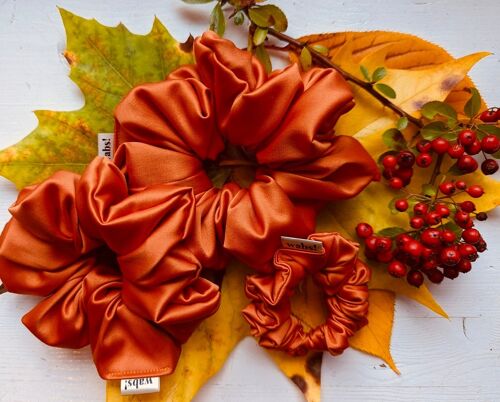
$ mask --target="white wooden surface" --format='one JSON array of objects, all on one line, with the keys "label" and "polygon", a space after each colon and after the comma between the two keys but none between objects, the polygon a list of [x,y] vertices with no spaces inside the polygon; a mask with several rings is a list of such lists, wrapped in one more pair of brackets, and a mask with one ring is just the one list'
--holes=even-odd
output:
[{"label": "white wooden surface", "polygon": [[[471,273],[434,290],[435,296],[452,317],[448,321],[407,300],[398,300],[392,347],[393,355],[403,375],[397,376],[376,359],[352,350],[337,358],[325,358],[323,374],[323,401],[500,401],[500,246],[498,242],[500,215],[497,211],[481,228],[492,249],[482,256]],[[209,6],[185,6],[178,0],[58,0],[0,0],[0,149],[15,142],[36,127],[36,120],[31,111],[35,109],[73,110],[82,106],[82,99],[76,87],[67,77],[68,68],[61,55],[64,45],[64,32],[56,7],[61,6],[88,18],[93,17],[111,26],[122,20],[133,32],[144,33],[149,30],[154,15],[158,16],[178,39],[184,39],[190,32],[196,35],[205,30]],[[500,3],[495,0],[365,0],[350,1],[330,0],[274,0],[286,10],[290,23],[289,33],[295,36],[308,33],[339,30],[392,30],[412,33],[445,46],[455,57],[481,50],[496,52],[470,73],[490,105],[500,105]],[[103,401],[105,394],[104,382],[99,379],[91,362],[89,350],[73,351],[54,349],[44,346],[26,331],[19,318],[36,302],[35,298],[5,294],[0,299],[0,401],[87,401]],[[302,401],[299,392],[272,365],[267,356],[248,338],[235,351],[221,372],[204,387],[195,402],[277,402]],[[8,220],[7,208],[16,196],[13,186],[0,179],[0,228]]]}]

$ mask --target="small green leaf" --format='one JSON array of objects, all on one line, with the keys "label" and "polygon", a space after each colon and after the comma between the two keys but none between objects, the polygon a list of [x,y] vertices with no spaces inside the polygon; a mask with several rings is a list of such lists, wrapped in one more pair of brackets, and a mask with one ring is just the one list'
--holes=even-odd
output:
[{"label": "small green leaf", "polygon": [[181,0],[185,3],[190,4],[203,4],[208,3],[213,1],[215,0]]},{"label": "small green leaf", "polygon": [[400,234],[404,233],[407,231],[406,230],[400,227],[389,227],[381,230],[376,233],[377,235],[387,237],[393,238]]},{"label": "small green leaf", "polygon": [[464,113],[470,118],[472,118],[477,115],[480,109],[481,105],[481,98],[479,93],[476,88],[472,87],[468,89],[471,94],[470,98],[467,102],[464,108]]},{"label": "small green leaf", "polygon": [[377,82],[384,78],[387,74],[387,70],[383,67],[378,67],[374,72],[372,76],[372,82]]},{"label": "small green leaf", "polygon": [[253,44],[256,46],[258,46],[264,43],[267,37],[268,30],[265,28],[256,27],[253,37]]},{"label": "small green leaf", "polygon": [[214,8],[211,14],[210,23],[210,30],[215,31],[219,36],[223,36],[225,31],[226,25],[224,13],[223,14],[221,3],[217,3]]},{"label": "small green leaf", "polygon": [[402,116],[404,117],[399,118],[397,122],[396,126],[398,129],[399,130],[403,130],[406,128],[407,128],[409,122],[407,117],[406,116]]},{"label": "small green leaf", "polygon": [[261,45],[255,48],[255,55],[264,66],[267,72],[270,73],[272,70],[272,64],[268,53],[266,49],[263,45]]},{"label": "small green leaf", "polygon": [[375,88],[380,92],[387,97],[391,99],[395,99],[396,97],[396,93],[393,88],[385,84],[381,83],[377,83],[376,85],[375,83]]},{"label": "small green leaf", "polygon": [[385,131],[382,136],[383,141],[385,145],[391,149],[400,150],[407,149],[407,144],[402,132],[394,128],[392,128]]},{"label": "small green leaf", "polygon": [[434,119],[436,115],[440,115],[448,118],[449,122],[449,125],[457,121],[457,114],[455,110],[448,104],[444,102],[436,101],[432,101],[427,103],[422,107],[421,112],[423,116],[430,120]]},{"label": "small green leaf", "polygon": [[312,49],[317,52],[324,56],[328,56],[329,52],[329,50],[326,46],[320,45],[316,45],[312,46]]},{"label": "small green leaf", "polygon": [[465,172],[460,169],[456,163],[450,167],[446,174],[448,175],[457,176],[461,176],[465,174]]},{"label": "small green leaf", "polygon": [[494,125],[488,124],[481,124],[476,127],[479,129],[479,130],[488,134],[492,134],[498,137],[500,137],[500,127]]},{"label": "small green leaf", "polygon": [[310,69],[312,65],[312,57],[310,52],[307,47],[303,47],[300,56],[300,62],[303,70],[306,71]]},{"label": "small green leaf", "polygon": [[420,133],[424,139],[428,140],[432,140],[443,135],[448,132],[448,128],[446,124],[444,122],[440,121],[435,121],[428,124],[421,129]]},{"label": "small green leaf", "polygon": [[244,20],[244,14],[241,10],[234,15],[233,20],[234,24],[238,26],[243,24]]},{"label": "small green leaf", "polygon": [[492,157],[496,159],[500,159],[500,151],[497,152],[491,155]]},{"label": "small green leaf", "polygon": [[422,194],[432,197],[436,195],[436,187],[430,184],[423,184],[422,187]]},{"label": "small green leaf", "polygon": [[396,196],[389,202],[388,207],[392,214],[397,214],[401,211],[399,211],[395,208],[395,204],[396,200],[400,199],[401,198],[400,196]]},{"label": "small green leaf", "polygon": [[370,74],[368,70],[364,65],[360,65],[360,70],[364,77],[367,82],[369,82],[371,81]]},{"label": "small green leaf", "polygon": [[288,22],[286,16],[281,9],[274,5],[265,5],[263,6],[259,6],[251,7],[248,11],[250,20],[255,24],[260,27],[265,28],[274,27],[277,31],[282,32],[286,30],[288,26]]}]

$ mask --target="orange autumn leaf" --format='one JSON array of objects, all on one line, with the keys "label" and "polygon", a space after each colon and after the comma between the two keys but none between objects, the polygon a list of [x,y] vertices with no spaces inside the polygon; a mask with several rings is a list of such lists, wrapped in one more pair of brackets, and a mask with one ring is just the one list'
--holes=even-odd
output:
[{"label": "orange autumn leaf", "polygon": [[379,290],[371,290],[369,294],[369,305],[368,324],[355,334],[350,340],[351,347],[380,358],[384,360],[395,373],[400,374],[393,360],[390,350],[390,344],[393,324],[395,295],[391,292]]},{"label": "orange autumn leaf", "polygon": [[[313,46],[320,45],[328,48],[328,56],[335,62],[336,54],[346,42],[351,42],[353,50],[352,55],[354,60],[358,63],[367,56],[379,53],[378,61],[382,61],[385,66],[391,69],[418,70],[431,68],[453,60],[452,56],[442,47],[414,35],[404,33],[383,31],[371,31],[367,32],[344,32],[308,35],[299,39]],[[474,86],[470,78],[466,77],[454,86],[445,100],[457,109],[462,109],[470,95],[464,88]],[[375,68],[383,64],[376,63]]]}]

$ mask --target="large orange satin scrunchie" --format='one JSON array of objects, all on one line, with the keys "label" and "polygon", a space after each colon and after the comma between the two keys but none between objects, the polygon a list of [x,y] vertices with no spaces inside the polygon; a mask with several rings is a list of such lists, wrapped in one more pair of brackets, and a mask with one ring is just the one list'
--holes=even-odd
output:
[{"label": "large orange satin scrunchie", "polygon": [[[115,161],[126,175],[132,191],[139,191],[149,185],[163,182],[191,186],[196,194],[211,191],[210,199],[219,218],[218,225],[224,224],[221,241],[230,253],[255,269],[262,270],[280,243],[280,235],[305,237],[314,230],[316,210],[325,202],[353,197],[379,175],[375,162],[359,143],[351,137],[334,135],[333,128],[339,117],[353,106],[352,93],[348,84],[335,70],[314,68],[302,74],[296,64],[268,75],[258,60],[212,32],[208,32],[194,42],[195,65],[182,67],[170,74],[165,81],[136,87],[124,98],[115,111],[117,144],[122,144]],[[234,166],[233,177],[219,189],[214,189],[206,172],[207,163],[221,167]],[[238,177],[241,172],[254,179],[242,184]]]},{"label": "large orange satin scrunchie", "polygon": [[196,208],[192,189],[164,184],[150,187],[139,193],[129,195],[125,178],[115,165],[106,159],[96,158],[81,176],[67,172],[59,172],[42,184],[24,189],[11,210],[13,217],[4,230],[0,240],[0,276],[9,292],[46,296],[44,300],[22,318],[24,323],[42,342],[55,346],[78,348],[90,343],[97,368],[103,378],[135,377],[168,374],[174,370],[180,353],[180,344],[186,341],[200,321],[214,313],[219,306],[220,294],[217,285],[199,276],[202,268],[220,269],[227,263],[223,250],[218,246],[211,220],[206,221],[207,208]]},{"label": "large orange satin scrunchie", "polygon": [[[336,233],[311,234],[308,239],[322,241],[324,248],[321,254],[293,249],[280,249],[276,251],[273,262],[275,270],[273,274],[266,275],[260,274],[247,276],[246,293],[252,303],[243,310],[244,316],[250,325],[253,335],[259,338],[259,344],[267,348],[279,349],[293,355],[302,355],[311,350],[325,350],[336,356],[349,346],[348,338],[367,323],[369,270],[357,257],[358,245],[348,241]],[[305,333],[302,322],[291,311],[291,298],[297,286],[307,274],[311,275],[314,281],[321,289],[325,298],[327,310],[327,322]]]}]

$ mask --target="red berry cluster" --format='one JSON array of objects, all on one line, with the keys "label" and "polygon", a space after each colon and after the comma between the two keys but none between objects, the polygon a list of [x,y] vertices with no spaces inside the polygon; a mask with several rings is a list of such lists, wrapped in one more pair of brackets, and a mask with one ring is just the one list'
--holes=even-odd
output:
[{"label": "red berry cluster", "polygon": [[383,175],[385,179],[389,180],[390,187],[394,189],[400,189],[410,183],[413,172],[413,167],[415,163],[415,156],[410,150],[404,150],[395,155],[391,154],[387,155],[382,159],[383,171]]},{"label": "red berry cluster", "polygon": [[[372,227],[366,223],[359,223],[356,228],[357,235],[364,240],[366,258],[387,264],[387,269],[390,274],[398,278],[406,276],[408,283],[418,288],[424,281],[425,275],[432,283],[440,283],[445,278],[454,279],[461,273],[469,272],[472,267],[471,263],[477,259],[479,253],[486,250],[486,244],[477,229],[473,228],[473,217],[479,220],[487,220],[487,215],[482,212],[476,213],[476,205],[470,200],[457,203],[453,200],[452,195],[458,192],[465,192],[474,199],[483,196],[483,189],[478,185],[467,186],[462,180],[454,182],[445,182],[440,185],[438,194],[432,198],[419,195],[411,195],[407,198],[402,198],[395,201],[395,208],[402,213],[409,209],[409,200],[418,198],[419,202],[414,204],[409,221],[412,230],[400,232],[391,236],[382,234],[374,236]],[[440,198],[439,191],[443,194]]]}]

